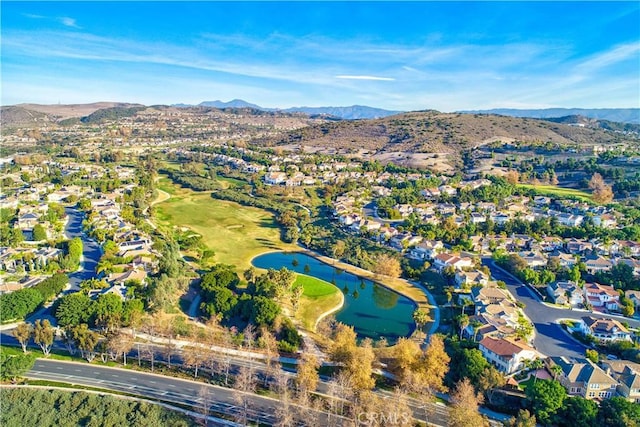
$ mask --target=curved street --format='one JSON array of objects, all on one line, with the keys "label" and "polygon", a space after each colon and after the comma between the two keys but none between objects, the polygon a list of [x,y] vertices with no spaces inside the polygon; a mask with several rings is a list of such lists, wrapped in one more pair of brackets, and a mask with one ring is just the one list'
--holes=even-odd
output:
[{"label": "curved street", "polygon": [[68,207],[64,209],[68,217],[68,221],[65,230],[66,234],[69,239],[80,237],[83,244],[83,258],[81,264],[81,269],[75,272],[69,274],[69,279],[71,286],[71,292],[80,290],[79,285],[82,281],[93,278],[95,274],[97,264],[102,254],[101,249],[98,243],[88,237],[84,232],[82,227],[82,223],[85,214],[76,208]]},{"label": "curved street", "polygon": [[[543,303],[534,295],[533,291],[516,278],[495,264],[491,258],[484,257],[482,262],[489,267],[492,277],[496,280],[504,281],[512,295],[519,301],[525,304],[523,311],[533,324],[535,328],[534,346],[539,351],[548,356],[584,357],[586,347],[574,339],[557,324],[558,319],[568,319],[579,320],[586,316],[590,316],[598,318],[609,318],[613,316],[599,313],[593,313],[585,311],[564,309],[550,306]],[[640,320],[626,318],[622,319],[617,318],[626,322],[633,327],[640,327]]]}]

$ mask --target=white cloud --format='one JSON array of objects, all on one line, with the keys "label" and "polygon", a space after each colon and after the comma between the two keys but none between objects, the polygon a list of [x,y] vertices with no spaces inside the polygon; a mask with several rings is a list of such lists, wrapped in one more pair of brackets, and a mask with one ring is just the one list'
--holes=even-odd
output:
[{"label": "white cloud", "polygon": [[334,77],[338,79],[359,80],[381,81],[395,81],[395,78],[383,77],[376,76],[362,75],[338,75]]},{"label": "white cloud", "polygon": [[74,28],[80,29],[81,27],[77,25],[76,21],[74,18],[66,17],[61,17],[57,19],[57,20],[65,26],[69,27]]}]

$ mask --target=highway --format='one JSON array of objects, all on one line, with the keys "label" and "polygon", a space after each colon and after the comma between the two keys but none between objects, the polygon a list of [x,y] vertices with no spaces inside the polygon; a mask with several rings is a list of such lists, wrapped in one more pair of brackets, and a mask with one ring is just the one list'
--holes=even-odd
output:
[{"label": "highway", "polygon": [[[534,295],[533,291],[516,278],[496,265],[491,258],[486,257],[482,260],[484,265],[488,266],[494,279],[504,281],[507,285],[508,289],[516,300],[525,304],[524,312],[534,325],[536,331],[533,343],[537,350],[548,356],[584,357],[586,347],[571,337],[556,323],[558,319],[568,319],[579,320],[586,316],[601,318],[613,317],[605,314],[559,308],[544,304]],[[617,320],[626,321],[631,327],[640,327],[640,321],[626,318],[622,319]]]},{"label": "highway", "polygon": [[[114,391],[124,392],[151,399],[161,400],[171,404],[188,405],[197,411],[208,405],[211,411],[237,418],[242,410],[236,398],[238,392],[233,389],[160,375],[83,363],[67,362],[37,358],[34,367],[24,376],[30,379],[53,381],[94,387]],[[249,420],[270,425],[277,423],[276,413],[279,403],[276,399],[254,394],[247,394],[249,401]],[[447,426],[448,408],[441,404],[430,404],[427,410],[427,420],[435,426]],[[322,412],[319,415],[321,425],[344,425],[349,420]],[[411,399],[409,403],[417,418],[424,420],[425,409],[416,400]],[[393,398],[393,394],[389,392],[380,392],[384,398]],[[328,385],[322,381],[319,392],[326,391]]]}]

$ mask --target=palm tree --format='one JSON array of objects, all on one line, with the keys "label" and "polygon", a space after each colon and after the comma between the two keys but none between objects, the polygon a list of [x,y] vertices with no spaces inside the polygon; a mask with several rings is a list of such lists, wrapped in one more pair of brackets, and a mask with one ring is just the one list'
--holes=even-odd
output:
[{"label": "palm tree", "polygon": [[421,308],[418,308],[413,312],[412,317],[417,326],[417,328],[421,330],[431,319],[429,313],[425,310]]},{"label": "palm tree", "polygon": [[563,372],[561,366],[557,365],[554,364],[550,369],[553,375],[554,380],[556,380],[558,376],[562,374]]}]

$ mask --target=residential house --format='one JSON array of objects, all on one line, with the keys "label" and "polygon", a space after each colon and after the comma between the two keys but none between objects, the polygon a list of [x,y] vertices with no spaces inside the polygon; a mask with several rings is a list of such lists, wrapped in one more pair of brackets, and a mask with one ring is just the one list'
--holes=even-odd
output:
[{"label": "residential house", "polygon": [[278,185],[283,183],[287,180],[287,176],[286,173],[282,172],[269,172],[264,176],[264,180],[266,184],[271,185]]},{"label": "residential house", "polygon": [[612,286],[595,283],[584,283],[584,290],[585,300],[593,307],[602,307],[613,312],[619,310],[619,294]]},{"label": "residential house", "polygon": [[475,270],[471,271],[460,271],[456,272],[454,280],[458,288],[469,288],[479,286],[484,286],[488,284],[489,278],[483,271],[479,270]]},{"label": "residential house", "polygon": [[584,358],[570,359],[561,355],[561,357],[551,357],[546,361],[550,369],[554,366],[560,366],[561,372],[558,379],[565,388],[570,396],[580,396],[590,400],[599,399],[607,399],[615,396],[618,382],[608,374],[601,368],[589,360]]},{"label": "residential house", "polygon": [[520,252],[518,255],[525,261],[530,268],[535,269],[540,269],[546,267],[547,263],[547,258],[541,254],[533,252]]},{"label": "residential house", "polygon": [[625,360],[603,360],[600,364],[604,371],[618,381],[617,391],[619,396],[623,397],[631,402],[640,404],[640,364]]},{"label": "residential house", "polygon": [[473,267],[473,260],[468,257],[461,257],[451,254],[446,253],[442,253],[435,256],[433,266],[438,272],[442,272],[447,266],[452,266],[456,269],[461,269],[465,267]]},{"label": "residential house", "polygon": [[568,213],[561,213],[556,216],[559,223],[566,226],[573,227],[578,227],[584,221],[584,217],[581,215],[576,215]]},{"label": "residential house", "polygon": [[595,257],[587,257],[585,261],[586,268],[587,272],[591,274],[595,274],[599,272],[605,272],[610,271],[614,264],[608,259],[604,258],[600,256]]},{"label": "residential house", "polygon": [[484,306],[492,304],[501,304],[505,302],[511,302],[510,294],[506,291],[496,287],[483,287],[481,288],[477,287],[473,288],[471,292],[472,298],[475,304]]},{"label": "residential house", "polygon": [[18,218],[16,225],[18,229],[25,230],[29,230],[34,228],[39,222],[39,216],[34,213],[26,213]]},{"label": "residential house", "polygon": [[631,341],[631,334],[627,328],[622,325],[619,321],[611,318],[605,319],[595,318],[590,316],[588,317],[583,317],[581,321],[578,324],[577,329],[582,333],[593,337],[600,342],[621,341]]},{"label": "residential house", "polygon": [[593,249],[593,244],[587,241],[583,240],[574,239],[570,239],[570,240],[566,242],[566,250],[571,254],[582,254],[585,252]]},{"label": "residential house", "polygon": [[576,283],[570,282],[556,281],[558,282],[551,283],[547,285],[547,292],[552,301],[556,304],[567,305],[574,307],[581,306],[584,302],[583,291]]},{"label": "residential house", "polygon": [[437,255],[438,251],[442,250],[444,247],[442,242],[437,240],[426,240],[421,242],[412,249],[412,255],[415,258],[424,260],[426,259],[431,260]]},{"label": "residential house", "polygon": [[560,266],[569,269],[573,267],[577,262],[575,255],[569,254],[562,252],[556,251],[550,255],[550,258],[554,258],[558,260]]},{"label": "residential house", "polygon": [[525,361],[530,360],[534,360],[542,356],[537,351],[528,345],[522,342],[509,339],[497,338],[488,336],[479,341],[479,349],[485,358],[501,372],[508,375],[518,371],[525,367]]}]

